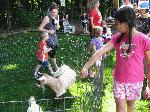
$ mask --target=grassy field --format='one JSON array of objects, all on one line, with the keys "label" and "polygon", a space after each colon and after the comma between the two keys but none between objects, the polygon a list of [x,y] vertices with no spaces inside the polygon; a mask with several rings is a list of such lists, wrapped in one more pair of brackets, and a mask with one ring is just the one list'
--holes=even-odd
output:
[{"label": "grassy field", "polygon": [[[77,75],[77,81],[69,90],[64,96],[76,96],[77,98],[66,99],[62,101],[63,100],[54,100],[55,94],[50,88],[46,87],[44,93],[41,88],[37,88],[35,84],[35,80],[33,76],[34,69],[36,65],[36,49],[38,42],[40,39],[37,32],[23,32],[25,33],[14,34],[16,35],[1,36],[0,39],[0,78],[0,102],[6,102],[6,104],[0,103],[0,110],[3,112],[20,112],[21,109],[23,112],[27,110],[28,104],[27,100],[28,100],[30,96],[34,96],[38,99],[53,99],[51,100],[43,100],[38,102],[44,110],[54,110],[59,109],[63,111],[64,107],[68,109],[78,108],[82,108],[82,100],[87,92],[91,92],[91,84],[92,80],[83,80],[80,75],[80,71],[84,63],[88,60],[89,56],[91,56],[89,44],[89,37],[87,36],[73,35],[59,34],[59,46],[57,54],[57,62],[59,66],[63,63],[69,66],[76,71]],[[113,112],[114,108],[114,101],[112,93],[112,78],[111,73],[115,63],[114,52],[104,60],[104,81],[103,108],[102,112]],[[146,100],[141,100],[137,102],[136,112],[147,112],[150,108],[150,103]],[[23,101],[18,103],[7,102],[7,101]],[[76,109],[67,112],[82,112],[79,110],[74,110]],[[42,69],[43,72],[47,72],[48,70]]]}]

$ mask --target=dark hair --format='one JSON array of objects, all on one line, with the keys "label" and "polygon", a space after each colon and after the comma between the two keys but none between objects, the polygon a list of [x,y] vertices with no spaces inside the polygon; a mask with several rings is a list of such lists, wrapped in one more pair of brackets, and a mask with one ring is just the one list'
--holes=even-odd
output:
[{"label": "dark hair", "polygon": [[[135,27],[136,23],[135,24],[136,20],[136,14],[134,10],[135,9],[130,8],[132,7],[126,6],[125,7],[118,9],[114,17],[114,19],[120,23],[127,23],[129,28],[129,36],[128,34],[129,42],[129,47],[127,51],[127,53],[129,53],[131,48],[132,34],[132,28]],[[116,41],[116,43],[119,44],[123,38],[125,34],[123,33],[122,32],[120,36]]]},{"label": "dark hair", "polygon": [[50,11],[52,11],[54,9],[58,9],[58,7],[56,3],[54,2],[52,2],[46,13],[46,16],[49,16]]},{"label": "dark hair", "polygon": [[100,36],[100,31],[102,31],[102,28],[93,28],[92,31],[92,35],[96,37],[96,38]]},{"label": "dark hair", "polygon": [[50,6],[50,11],[52,11],[54,9],[58,9],[58,7],[56,3],[54,2],[52,2]]},{"label": "dark hair", "polygon": [[94,8],[99,1],[100,4],[100,1],[98,0],[92,0],[91,7],[92,8]]}]

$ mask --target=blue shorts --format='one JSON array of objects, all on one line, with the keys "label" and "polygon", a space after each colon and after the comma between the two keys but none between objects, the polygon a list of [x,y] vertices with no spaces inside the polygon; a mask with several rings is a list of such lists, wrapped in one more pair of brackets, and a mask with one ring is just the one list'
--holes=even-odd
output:
[{"label": "blue shorts", "polygon": [[46,66],[47,68],[49,64],[50,64],[48,60],[46,61],[39,61],[38,59],[38,64],[39,64],[46,68]]}]

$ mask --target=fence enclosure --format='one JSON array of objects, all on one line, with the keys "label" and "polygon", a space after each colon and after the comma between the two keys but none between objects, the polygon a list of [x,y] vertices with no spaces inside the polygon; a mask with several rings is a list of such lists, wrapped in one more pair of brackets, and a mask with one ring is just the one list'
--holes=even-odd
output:
[{"label": "fence enclosure", "polygon": [[[0,83],[0,108],[1,112],[25,112],[28,107],[28,100],[31,96],[35,96],[38,104],[42,107],[44,111],[51,112],[91,112],[100,112],[102,108],[102,101],[103,79],[103,64],[101,67],[100,71],[95,74],[95,78],[82,79],[81,76],[80,71],[83,65],[88,58],[91,54],[89,48],[89,36],[71,35],[62,34],[58,34],[59,40],[59,46],[57,56],[58,65],[61,65],[62,62],[69,66],[76,71],[77,77],[76,83],[68,90],[65,94],[63,98],[55,98],[55,93],[48,87],[46,85],[44,90],[36,86],[34,76],[33,78],[33,73],[36,63],[36,58],[35,54],[36,48],[40,38],[38,38],[38,32],[24,32],[15,34],[7,35],[0,37],[0,45],[1,43],[0,52]],[[44,72],[48,72],[44,69],[40,70]],[[97,71],[94,67],[92,71]]]}]

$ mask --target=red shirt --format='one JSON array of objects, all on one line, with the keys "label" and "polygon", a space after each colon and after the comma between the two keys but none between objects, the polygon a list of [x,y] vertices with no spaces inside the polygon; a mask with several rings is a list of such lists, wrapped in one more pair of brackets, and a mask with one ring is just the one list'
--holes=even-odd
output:
[{"label": "red shirt", "polygon": [[47,49],[47,43],[46,42],[42,40],[42,41],[39,42],[37,52],[37,59],[40,61],[44,61],[48,60],[48,52],[44,54],[43,52],[45,52],[43,51]]},{"label": "red shirt", "polygon": [[96,11],[96,9],[91,9],[89,13],[89,16],[90,18],[93,17],[93,22],[94,26],[102,26],[102,17],[100,12]]}]

